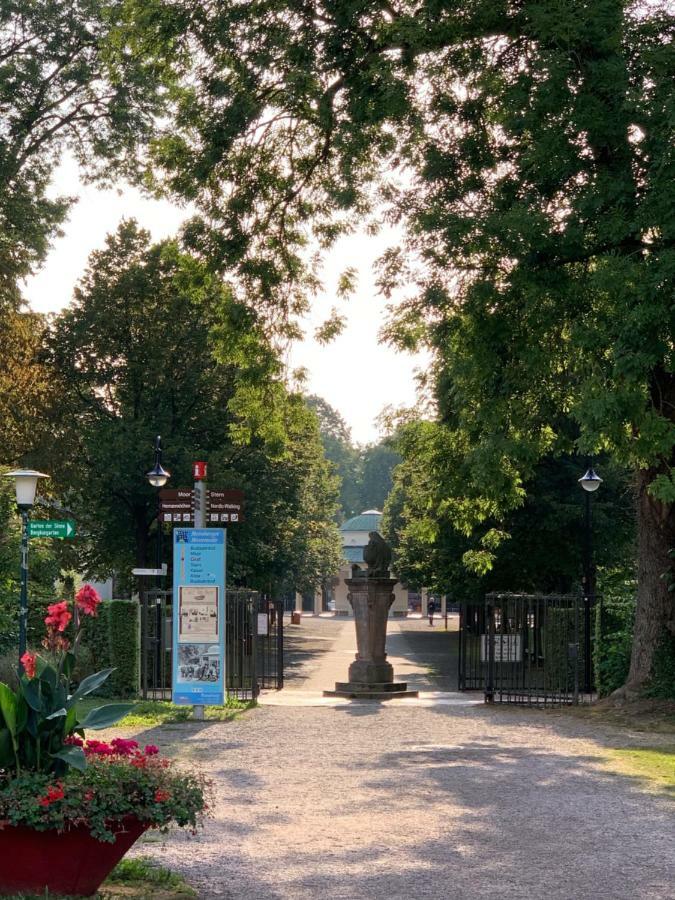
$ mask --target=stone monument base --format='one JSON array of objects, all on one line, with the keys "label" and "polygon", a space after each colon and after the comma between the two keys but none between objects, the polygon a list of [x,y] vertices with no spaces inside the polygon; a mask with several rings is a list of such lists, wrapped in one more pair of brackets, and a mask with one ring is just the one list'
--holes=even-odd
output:
[{"label": "stone monument base", "polygon": [[351,681],[347,682],[336,682],[335,690],[324,690],[323,696],[353,699],[388,700],[404,697],[418,697],[418,691],[408,689],[407,683],[390,681],[384,682],[364,682]]}]

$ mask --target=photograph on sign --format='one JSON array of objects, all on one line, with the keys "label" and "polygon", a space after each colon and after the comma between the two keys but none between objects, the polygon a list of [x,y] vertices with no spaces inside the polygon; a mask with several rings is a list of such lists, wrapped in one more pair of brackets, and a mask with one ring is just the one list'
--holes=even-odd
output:
[{"label": "photograph on sign", "polygon": [[187,644],[180,644],[178,648],[178,662],[177,681],[183,683],[217,682],[220,678],[220,658],[221,652],[218,644],[200,643],[191,643]]},{"label": "photograph on sign", "polygon": [[217,641],[219,636],[218,603],[218,586],[186,586],[179,587],[179,642],[196,641]]}]

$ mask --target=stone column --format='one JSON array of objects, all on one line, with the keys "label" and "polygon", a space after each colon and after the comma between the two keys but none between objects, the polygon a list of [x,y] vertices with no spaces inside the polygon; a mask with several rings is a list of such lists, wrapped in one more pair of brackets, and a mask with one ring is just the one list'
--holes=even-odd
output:
[{"label": "stone column", "polygon": [[403,696],[417,696],[417,691],[408,691],[406,683],[394,683],[393,666],[387,661],[386,646],[386,634],[389,610],[394,600],[393,589],[397,579],[373,577],[363,577],[344,580],[349,592],[348,599],[353,609],[356,630],[357,650],[355,659],[349,667],[348,682],[337,682],[334,691],[324,691],[324,695],[360,699],[391,699]]},{"label": "stone column", "polygon": [[394,600],[393,590],[396,583],[396,579],[372,578],[346,579],[349,601],[353,609],[356,629],[357,651],[355,661],[349,666],[349,682],[369,684],[378,684],[393,682],[393,668],[387,661],[385,647],[389,610]]}]

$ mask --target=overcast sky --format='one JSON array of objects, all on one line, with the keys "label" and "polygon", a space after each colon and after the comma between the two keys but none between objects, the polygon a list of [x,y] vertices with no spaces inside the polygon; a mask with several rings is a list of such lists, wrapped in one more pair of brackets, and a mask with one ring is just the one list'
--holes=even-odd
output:
[{"label": "overcast sky", "polygon": [[[374,237],[358,235],[343,239],[333,249],[327,259],[323,273],[324,291],[317,297],[306,323],[306,339],[293,347],[289,361],[293,368],[304,367],[308,372],[307,391],[321,396],[340,412],[350,427],[354,441],[365,443],[377,440],[379,435],[375,420],[385,406],[407,406],[415,404],[414,370],[424,364],[424,358],[400,353],[378,342],[378,333],[384,320],[386,301],[376,293],[372,262],[395,236],[389,232]],[[166,201],[149,200],[130,187],[104,191],[80,183],[75,163],[68,161],[61,166],[54,179],[53,192],[79,196],[79,202],[72,210],[63,237],[57,240],[43,269],[25,284],[25,295],[33,309],[44,312],[60,310],[70,301],[74,285],[84,270],[89,252],[102,246],[106,234],[115,229],[122,217],[134,217],[158,239],[176,234],[187,211]],[[332,307],[337,307],[347,318],[347,325],[341,336],[326,347],[313,340],[314,329],[329,317]],[[334,293],[340,273],[349,266],[356,268],[359,274],[357,289],[348,301],[339,302]]]}]

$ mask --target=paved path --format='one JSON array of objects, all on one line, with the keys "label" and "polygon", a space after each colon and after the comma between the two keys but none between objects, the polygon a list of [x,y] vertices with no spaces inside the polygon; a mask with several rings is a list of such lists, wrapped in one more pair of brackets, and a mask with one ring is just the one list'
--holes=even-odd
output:
[{"label": "paved path", "polygon": [[[144,843],[138,850],[183,873],[204,898],[239,900],[446,900],[484,898],[527,898],[531,900],[673,900],[675,896],[675,833],[672,800],[645,791],[637,780],[611,772],[606,763],[607,747],[672,742],[672,737],[643,736],[595,726],[566,714],[480,706],[428,705],[407,702],[385,704],[357,702],[337,707],[263,706],[230,723],[193,723],[146,731],[143,737],[208,769],[216,785],[215,817],[195,839],[178,834]],[[299,693],[344,676],[342,666],[349,660],[347,624],[307,626],[307,643],[334,649],[333,657],[312,652],[308,665],[295,667]],[[425,664],[393,643],[423,677]]]}]

